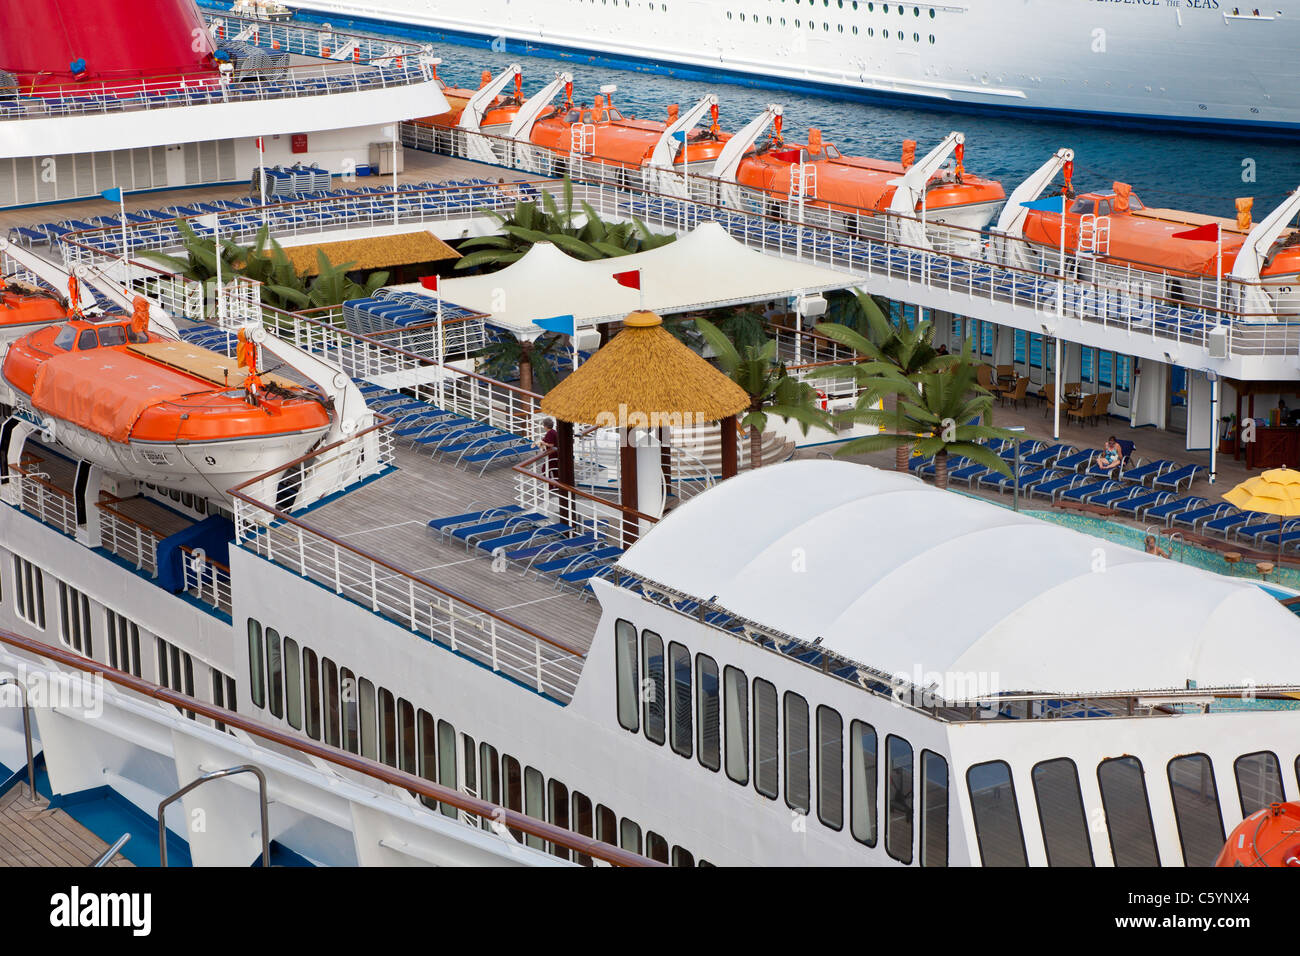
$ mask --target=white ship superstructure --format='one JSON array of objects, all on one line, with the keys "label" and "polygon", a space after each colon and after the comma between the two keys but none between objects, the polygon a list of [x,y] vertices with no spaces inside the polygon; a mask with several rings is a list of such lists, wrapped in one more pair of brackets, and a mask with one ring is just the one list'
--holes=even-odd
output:
[{"label": "white ship superstructure", "polygon": [[1240,127],[1294,131],[1300,128],[1300,91],[1296,87],[1293,54],[1300,45],[1300,10],[1289,0],[1258,8],[1218,1],[1125,3],[1096,0],[977,0],[945,4],[856,0],[657,0],[643,3],[626,0],[488,0],[468,5],[432,0],[311,0],[293,5],[303,10],[489,38],[511,49],[527,47],[592,54],[611,63],[653,67],[680,75],[717,75],[784,88],[809,89],[872,100],[1016,112],[1036,112],[1191,127]]}]

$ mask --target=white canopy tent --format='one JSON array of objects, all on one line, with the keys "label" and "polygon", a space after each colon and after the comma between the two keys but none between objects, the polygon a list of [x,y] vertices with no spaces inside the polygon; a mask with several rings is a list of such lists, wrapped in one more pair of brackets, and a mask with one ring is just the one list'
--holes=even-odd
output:
[{"label": "white canopy tent", "polygon": [[[803,460],[746,472],[676,509],[625,554],[619,564],[634,574],[715,604],[735,614],[811,643],[820,636],[822,646],[846,659],[917,682],[918,675],[992,675],[998,689],[1086,694],[1117,690],[1155,690],[1238,685],[1251,674],[1277,684],[1300,682],[1300,620],[1256,584],[1212,574],[955,493],[942,492],[909,475],[843,462]],[[802,554],[807,570],[795,570],[795,554]]]},{"label": "white canopy tent", "polygon": [[[538,243],[516,262],[492,274],[442,280],[439,291],[444,300],[488,315],[491,324],[522,335],[539,331],[534,320],[572,314],[578,328],[625,318],[627,314],[641,307],[662,315],[843,288],[854,284],[852,277],[830,269],[769,255],[752,249],[733,239],[718,223],[706,223],[672,243],[650,251],[586,262],[569,256],[550,243]],[[613,273],[640,270],[641,292],[616,283]],[[418,283],[394,288],[420,292]]]}]

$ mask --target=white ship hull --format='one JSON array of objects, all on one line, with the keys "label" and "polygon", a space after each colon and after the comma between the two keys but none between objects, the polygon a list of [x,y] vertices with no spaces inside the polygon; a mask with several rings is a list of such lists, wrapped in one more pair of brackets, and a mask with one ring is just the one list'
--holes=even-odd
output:
[{"label": "white ship hull", "polygon": [[1300,93],[1296,88],[1293,54],[1300,45],[1300,6],[1287,0],[1265,8],[1235,7],[1221,0],[1102,2],[1095,0],[1026,0],[1013,6],[1002,0],[971,0],[963,5],[903,4],[846,0],[805,5],[764,0],[741,6],[716,0],[665,0],[653,3],[584,3],[577,0],[486,0],[470,5],[424,0],[311,0],[298,6],[308,11],[492,38],[494,50],[518,44],[537,47],[539,52],[583,51],[615,64],[648,62],[681,75],[727,74],[779,87],[828,91],[857,98],[1002,111],[1094,115],[1131,123],[1155,121],[1196,128],[1236,127],[1300,132]]}]

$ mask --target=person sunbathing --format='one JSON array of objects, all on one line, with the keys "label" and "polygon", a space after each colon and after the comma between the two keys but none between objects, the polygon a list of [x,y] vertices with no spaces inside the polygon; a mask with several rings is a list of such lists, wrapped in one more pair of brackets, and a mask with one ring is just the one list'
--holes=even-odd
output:
[{"label": "person sunbathing", "polygon": [[1104,445],[1102,450],[1096,458],[1093,466],[1095,470],[1105,472],[1113,471],[1117,474],[1123,459],[1122,451],[1115,437],[1111,435]]}]

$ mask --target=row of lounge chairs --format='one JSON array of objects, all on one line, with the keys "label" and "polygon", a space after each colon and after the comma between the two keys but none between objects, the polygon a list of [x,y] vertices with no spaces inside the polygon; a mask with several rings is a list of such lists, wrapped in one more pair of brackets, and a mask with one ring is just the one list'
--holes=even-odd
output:
[{"label": "row of lounge chairs", "polygon": [[511,504],[432,520],[427,524],[447,542],[460,541],[468,550],[475,549],[494,558],[502,557],[524,573],[553,580],[557,588],[567,586],[590,593],[590,580],[612,576],[623,549],[608,543],[609,539],[602,534],[568,524],[540,511],[527,511],[520,506]]}]

